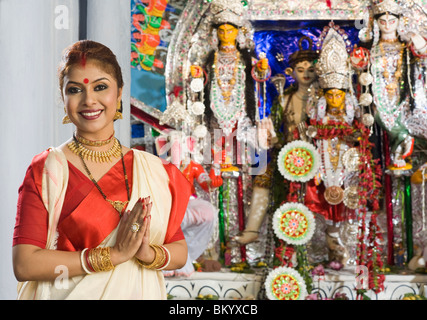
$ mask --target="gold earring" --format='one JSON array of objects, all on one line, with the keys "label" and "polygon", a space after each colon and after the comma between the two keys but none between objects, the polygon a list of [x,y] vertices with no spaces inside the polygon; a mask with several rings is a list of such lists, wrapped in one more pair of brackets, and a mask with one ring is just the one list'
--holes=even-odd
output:
[{"label": "gold earring", "polygon": [[122,112],[120,111],[121,107],[121,101],[119,101],[118,104],[116,112],[114,118],[114,120],[123,119]]},{"label": "gold earring", "polygon": [[293,69],[289,67],[285,69],[285,74],[289,76],[292,76],[293,72]]},{"label": "gold earring", "polygon": [[68,124],[72,122],[71,121],[68,115],[67,115],[65,107],[64,106],[64,110],[65,114],[62,120],[63,125],[64,124]]}]

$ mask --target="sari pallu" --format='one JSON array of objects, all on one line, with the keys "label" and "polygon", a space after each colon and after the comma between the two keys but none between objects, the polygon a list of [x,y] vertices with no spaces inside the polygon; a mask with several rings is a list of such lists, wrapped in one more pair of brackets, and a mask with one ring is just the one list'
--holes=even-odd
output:
[{"label": "sari pallu", "polygon": [[[63,269],[59,269],[57,281],[33,281],[18,284],[18,299],[166,299],[166,293],[164,281],[162,272],[143,268],[133,259],[119,265],[112,271],[96,273],[67,279]],[[46,249],[55,250],[59,247],[68,247],[63,233],[71,232],[82,228],[81,224],[88,215],[93,215],[94,210],[101,213],[97,219],[106,227],[98,230],[89,230],[81,235],[89,234],[82,239],[82,244],[93,243],[100,239],[99,247],[111,246],[115,244],[117,229],[119,221],[117,213],[113,216],[114,209],[105,201],[99,202],[99,191],[94,187],[86,197],[71,214],[58,225],[59,218],[66,191],[69,173],[67,161],[61,150],[50,148],[42,169],[36,170],[42,176],[36,179],[41,181],[40,187],[43,201],[49,215],[48,240],[46,244]],[[169,166],[164,166],[160,158],[145,152],[134,150],[131,200],[127,208],[132,208],[139,198],[150,196],[153,203],[151,215],[150,243],[163,244],[174,235],[180,226],[191,191],[189,183],[175,167]],[[180,187],[179,197],[175,188],[170,188],[170,178]],[[103,219],[104,214],[110,214],[110,219]],[[107,233],[109,223],[112,231]],[[181,200],[177,201],[178,196]]]}]

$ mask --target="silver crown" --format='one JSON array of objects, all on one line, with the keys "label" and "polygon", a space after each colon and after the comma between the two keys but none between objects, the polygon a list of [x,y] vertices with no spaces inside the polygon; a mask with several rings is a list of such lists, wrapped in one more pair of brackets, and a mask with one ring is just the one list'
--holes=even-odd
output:
[{"label": "silver crown", "polygon": [[318,62],[316,64],[316,72],[319,77],[319,85],[324,89],[328,88],[347,89],[349,88],[349,81],[350,71],[348,63],[348,55],[345,42],[341,35],[333,28],[330,28],[327,35],[323,41],[323,45]]},{"label": "silver crown", "polygon": [[213,0],[210,7],[210,11],[213,16],[212,20],[214,24],[218,24],[231,23],[239,27],[243,25],[244,21],[244,8],[242,2],[239,0]]},{"label": "silver crown", "polygon": [[372,3],[372,7],[374,15],[375,15],[388,12],[394,14],[399,15],[401,12],[401,8],[398,3],[394,0],[373,0]]}]

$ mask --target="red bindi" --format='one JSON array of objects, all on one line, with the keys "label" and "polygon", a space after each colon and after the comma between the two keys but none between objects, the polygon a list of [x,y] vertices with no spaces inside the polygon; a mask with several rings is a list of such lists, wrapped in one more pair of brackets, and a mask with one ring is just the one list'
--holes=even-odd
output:
[{"label": "red bindi", "polygon": [[86,78],[83,80],[85,84],[88,84],[89,83],[89,79]]}]

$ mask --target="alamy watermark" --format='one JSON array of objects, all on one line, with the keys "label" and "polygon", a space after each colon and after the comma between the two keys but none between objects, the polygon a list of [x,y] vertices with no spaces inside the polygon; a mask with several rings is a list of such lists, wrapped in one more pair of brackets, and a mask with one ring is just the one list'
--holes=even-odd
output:
[{"label": "alamy watermark", "polygon": [[70,26],[69,8],[65,5],[60,5],[56,6],[54,11],[55,13],[54,25],[57,30],[69,30]]},{"label": "alamy watermark", "polygon": [[[177,165],[184,164],[188,164],[193,161],[203,165],[219,165],[223,167],[237,165],[247,165],[249,175],[260,175],[266,172],[268,158],[267,157],[267,149],[259,146],[267,144],[259,140],[266,139],[267,135],[257,134],[256,130],[250,130],[238,136],[236,131],[226,136],[221,129],[214,129],[212,134],[207,132],[205,136],[201,139],[191,135],[187,135],[180,131],[176,131],[166,136],[161,136],[156,139],[156,147],[159,156],[163,158],[169,158],[171,163]],[[197,143],[198,147],[194,147]]]}]

